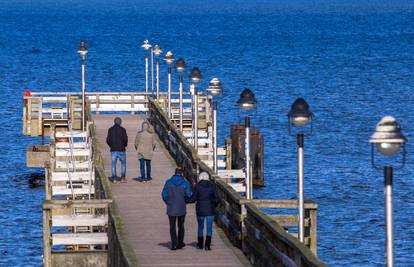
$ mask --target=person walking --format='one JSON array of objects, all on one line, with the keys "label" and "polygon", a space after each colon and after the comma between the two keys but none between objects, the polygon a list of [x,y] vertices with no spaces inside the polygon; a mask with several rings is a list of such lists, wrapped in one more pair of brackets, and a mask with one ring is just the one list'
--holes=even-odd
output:
[{"label": "person walking", "polygon": [[[181,249],[185,246],[184,239],[184,231],[185,233],[184,225],[186,213],[186,203],[191,197],[190,183],[183,177],[183,173],[182,169],[178,167],[175,171],[175,174],[169,179],[165,183],[164,187],[162,191],[162,198],[167,206],[166,212],[169,218],[170,233],[171,243],[171,250]],[[177,224],[178,226],[178,239],[177,236]]]},{"label": "person walking", "polygon": [[[119,182],[126,183],[126,154],[125,149],[128,143],[128,137],[125,128],[121,127],[122,122],[121,118],[117,117],[114,120],[114,125],[108,129],[108,132],[106,140],[107,143],[110,148],[111,153],[112,169],[112,175],[111,179],[114,184]],[[121,164],[121,175],[120,182],[116,174],[116,168],[117,160],[120,160]]]},{"label": "person walking", "polygon": [[141,181],[145,182],[152,180],[151,173],[151,161],[153,156],[153,152],[155,149],[155,144],[154,135],[152,131],[148,122],[144,121],[142,124],[140,131],[138,131],[135,139],[135,148],[137,151],[140,164]]},{"label": "person walking", "polygon": [[[219,202],[219,200],[215,184],[210,181],[210,175],[206,172],[202,172],[199,176],[199,181],[196,186],[193,194],[189,201],[191,203],[196,202],[196,213],[198,225],[198,238],[197,247],[200,249],[211,250],[212,228],[214,219],[215,209]],[[206,237],[204,245],[203,241],[204,225],[206,221]]]}]

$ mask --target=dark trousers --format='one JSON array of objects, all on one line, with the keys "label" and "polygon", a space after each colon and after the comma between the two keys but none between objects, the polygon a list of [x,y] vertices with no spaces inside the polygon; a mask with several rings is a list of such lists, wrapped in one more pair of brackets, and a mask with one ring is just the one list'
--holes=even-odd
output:
[{"label": "dark trousers", "polygon": [[[170,232],[172,246],[174,247],[178,245],[183,244],[184,236],[184,229],[185,215],[183,216],[169,216]],[[178,225],[178,241],[177,238],[177,223]]]},{"label": "dark trousers", "polygon": [[[145,158],[141,158],[139,159],[140,163],[140,167],[141,177],[142,179],[147,178],[147,179],[151,178],[151,160],[143,159]],[[145,170],[146,168],[146,173],[147,175],[145,177]]]}]

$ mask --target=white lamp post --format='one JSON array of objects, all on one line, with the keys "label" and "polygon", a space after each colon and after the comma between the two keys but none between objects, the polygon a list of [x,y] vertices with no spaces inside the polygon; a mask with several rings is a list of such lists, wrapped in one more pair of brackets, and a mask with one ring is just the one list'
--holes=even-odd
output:
[{"label": "white lamp post", "polygon": [[80,46],[78,52],[79,53],[81,57],[82,73],[82,131],[85,131],[86,120],[85,101],[85,68],[86,56],[88,52],[87,47],[87,42],[83,40],[80,42]]},{"label": "white lamp post", "polygon": [[197,84],[201,83],[202,79],[202,75],[200,70],[198,67],[194,67],[191,71],[190,75],[189,77],[192,84],[193,94],[193,103],[192,107],[193,107],[192,111],[193,115],[193,124],[192,122],[193,128],[193,145],[196,151],[198,148],[198,91]]},{"label": "white lamp post", "polygon": [[218,78],[213,78],[210,82],[207,91],[212,95],[213,99],[213,169],[216,174],[218,169],[217,162],[217,97],[222,93],[223,89],[222,85]]},{"label": "white lamp post", "polygon": [[[147,51],[150,50],[151,55],[152,53],[152,47],[148,40],[145,40],[141,46],[144,50],[146,52],[145,55],[145,85],[146,95],[148,95],[148,84],[149,80],[148,69],[148,55]],[[152,60],[151,59],[151,64],[153,64]]]},{"label": "white lamp post", "polygon": [[[402,165],[395,169],[400,169],[405,165],[406,145],[405,147],[406,139],[402,133],[400,126],[393,116],[384,116],[377,125],[375,131],[369,141],[371,144],[371,158],[374,168],[380,169],[375,162],[375,145],[379,153],[386,157],[390,157],[395,155],[400,149],[402,145],[403,148],[403,156]],[[388,165],[384,167],[384,184],[385,206],[386,228],[386,267],[394,267],[393,223],[393,191],[392,187],[393,179],[393,167]]]},{"label": "white lamp post", "polygon": [[159,57],[162,53],[162,51],[159,45],[155,45],[153,49],[153,53],[156,57],[156,97],[158,100],[159,96],[159,60],[158,55]]},{"label": "white lamp post", "polygon": [[164,59],[168,65],[168,114],[169,118],[172,118],[171,103],[171,82],[172,84],[171,77],[171,66],[174,62],[175,58],[172,52],[170,51],[168,51],[165,56]]},{"label": "white lamp post", "polygon": [[[245,172],[246,194],[246,199],[253,199],[252,177],[251,176],[252,170],[252,166],[250,156],[250,116],[246,114],[245,123]],[[238,102],[239,107],[246,111],[249,111],[255,108],[257,102],[255,98],[254,93],[249,89],[245,89],[240,95]]]},{"label": "white lamp post", "polygon": [[[304,136],[303,132],[297,133],[298,157],[298,200],[299,222],[299,238],[300,242],[304,243],[305,220],[304,199]],[[291,125],[299,127],[303,127],[312,121],[313,113],[309,110],[309,106],[305,100],[299,97],[292,105],[291,109],[288,114],[289,120],[289,134],[291,131]]]},{"label": "white lamp post", "polygon": [[179,120],[181,134],[183,131],[183,77],[182,75],[186,68],[186,66],[185,62],[183,58],[179,58],[176,62],[174,68],[175,66],[175,70],[179,73]]}]

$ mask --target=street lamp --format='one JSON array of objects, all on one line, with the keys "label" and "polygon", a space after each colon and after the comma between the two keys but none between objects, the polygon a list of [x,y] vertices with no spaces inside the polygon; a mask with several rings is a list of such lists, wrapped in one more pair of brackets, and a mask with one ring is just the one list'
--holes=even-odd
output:
[{"label": "street lamp", "polygon": [[[304,243],[304,225],[305,221],[304,216],[305,211],[304,208],[304,134],[301,130],[297,135],[298,157],[298,200],[299,222],[299,238],[300,242]],[[309,106],[305,100],[301,98],[297,98],[292,105],[290,110],[288,114],[289,122],[289,134],[291,134],[291,126],[295,126],[301,128],[305,126],[309,123],[311,123],[311,134],[312,132],[312,119],[314,115],[310,110]]]},{"label": "street lamp", "polygon": [[217,78],[213,78],[210,82],[207,91],[212,95],[213,99],[213,169],[216,174],[218,169],[217,162],[217,97],[222,93],[223,89],[222,85],[219,79]]},{"label": "street lamp", "polygon": [[181,134],[183,131],[183,78],[182,74],[185,70],[186,69],[186,65],[184,60],[183,58],[179,58],[176,62],[174,68],[175,66],[175,70],[179,73],[179,120]]},{"label": "street lamp", "polygon": [[156,97],[158,100],[159,96],[159,60],[158,55],[159,57],[162,53],[162,51],[159,45],[155,45],[153,49],[153,53],[156,57]]},{"label": "street lamp", "polygon": [[85,131],[86,118],[85,105],[85,66],[86,56],[88,52],[87,47],[87,43],[85,40],[81,40],[80,42],[80,46],[78,52],[81,57],[82,73],[82,131]]},{"label": "street lamp", "polygon": [[[145,82],[146,96],[148,93],[148,58],[148,54],[147,52],[149,49],[152,56],[152,47],[148,40],[144,40],[143,44],[140,46],[144,49],[145,53]],[[153,69],[153,62],[151,57],[151,63]]]},{"label": "street lamp", "polygon": [[192,84],[191,87],[192,87],[193,95],[193,103],[192,107],[193,121],[192,125],[193,127],[193,145],[196,150],[198,149],[198,90],[196,85],[202,82],[202,75],[200,70],[198,67],[194,67],[191,71],[189,77]]},{"label": "street lamp", "polygon": [[[245,123],[245,172],[246,194],[246,199],[253,199],[252,180],[252,172],[250,156],[250,116],[246,114]],[[256,107],[257,102],[255,98],[254,93],[249,89],[244,89],[240,96],[239,100],[237,102],[240,108],[248,112]]]},{"label": "street lamp", "polygon": [[174,62],[175,58],[172,52],[170,51],[168,51],[165,56],[164,59],[168,65],[168,115],[170,119],[172,117],[171,108],[171,70],[171,66]]},{"label": "street lamp", "polygon": [[[390,116],[384,116],[377,125],[375,131],[372,135],[369,141],[371,144],[371,159],[373,167],[377,169],[382,169],[375,164],[375,145],[379,153],[386,157],[390,157],[395,155],[400,150],[401,146],[403,147],[402,158],[402,162],[401,166],[395,169],[401,169],[405,163],[406,148],[405,144],[407,140],[402,133],[399,125],[394,117]],[[393,171],[393,167],[388,165],[384,167],[384,186],[385,202],[386,210],[385,208],[386,222],[386,247],[387,267],[393,267],[394,263],[393,250],[393,193],[392,189]]]}]

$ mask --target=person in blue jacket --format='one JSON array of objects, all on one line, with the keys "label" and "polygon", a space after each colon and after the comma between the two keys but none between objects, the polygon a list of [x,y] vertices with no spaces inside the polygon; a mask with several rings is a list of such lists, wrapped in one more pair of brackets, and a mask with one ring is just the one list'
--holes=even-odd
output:
[{"label": "person in blue jacket", "polygon": [[[197,247],[200,249],[211,250],[212,228],[214,219],[215,209],[219,202],[219,200],[215,185],[214,183],[210,181],[210,177],[208,173],[202,172],[199,176],[199,181],[195,188],[194,193],[188,202],[196,202],[196,211],[198,226],[198,238]],[[206,239],[203,245],[203,241],[204,224],[206,221]]]},{"label": "person in blue jacket", "polygon": [[[191,196],[190,184],[183,176],[183,172],[181,168],[177,167],[175,171],[175,174],[169,179],[166,182],[162,191],[162,198],[168,207],[166,212],[169,218],[170,231],[171,243],[171,250],[181,249],[185,246],[184,239],[184,225],[186,213],[186,204],[189,200]],[[177,236],[177,223],[178,225],[178,239]]]}]

